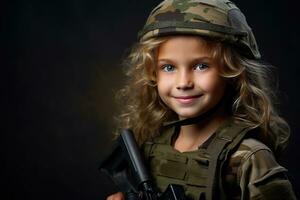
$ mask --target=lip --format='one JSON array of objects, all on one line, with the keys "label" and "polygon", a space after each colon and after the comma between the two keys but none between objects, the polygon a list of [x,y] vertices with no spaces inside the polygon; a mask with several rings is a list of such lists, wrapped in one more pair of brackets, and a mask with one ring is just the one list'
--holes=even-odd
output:
[{"label": "lip", "polygon": [[184,96],[177,96],[173,97],[180,103],[183,104],[188,104],[192,103],[196,100],[202,96],[202,94],[200,95]]}]

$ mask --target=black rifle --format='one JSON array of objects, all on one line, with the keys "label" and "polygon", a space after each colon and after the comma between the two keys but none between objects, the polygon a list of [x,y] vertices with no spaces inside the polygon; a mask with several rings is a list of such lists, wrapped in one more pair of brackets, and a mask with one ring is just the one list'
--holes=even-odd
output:
[{"label": "black rifle", "polygon": [[126,196],[126,200],[186,200],[182,186],[173,184],[170,184],[166,190],[161,194],[152,183],[149,174],[148,174],[145,166],[138,146],[133,135],[132,131],[128,130],[124,130],[120,135],[115,145],[113,150],[110,155],[101,162],[99,169],[107,174]]}]

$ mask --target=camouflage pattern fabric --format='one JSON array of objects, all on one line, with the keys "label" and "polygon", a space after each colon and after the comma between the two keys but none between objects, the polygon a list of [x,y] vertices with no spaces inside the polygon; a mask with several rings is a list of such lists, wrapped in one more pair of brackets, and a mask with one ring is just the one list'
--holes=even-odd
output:
[{"label": "camouflage pattern fabric", "polygon": [[246,55],[253,58],[260,58],[260,54],[254,36],[250,27],[249,27],[243,14],[235,4],[227,0],[165,0],[152,10],[143,29],[139,33],[139,37],[142,41],[153,37],[174,35],[181,34],[188,34],[204,36],[231,43],[235,45]]},{"label": "camouflage pattern fabric", "polygon": [[[292,200],[296,199],[292,186],[286,176],[286,169],[278,164],[275,159],[271,150],[263,143],[253,138],[246,138],[241,141],[234,152],[226,161],[222,171],[222,175],[218,178],[224,193],[219,199],[241,199],[246,200],[281,199]],[[226,131],[230,132],[240,130],[237,124],[233,124],[229,121],[220,127],[212,137],[199,147],[199,151],[185,152],[181,153],[172,148],[172,139],[176,129],[167,129],[162,132],[161,135],[154,139],[154,142],[150,148],[144,145],[144,152],[149,164],[151,173],[156,184],[161,191],[164,191],[170,183],[183,185],[186,193],[189,199],[196,200],[207,197],[207,182],[213,175],[209,174],[208,167],[212,156],[208,155],[206,150],[210,148],[214,148],[214,139],[218,133]]]},{"label": "camouflage pattern fabric", "polygon": [[243,140],[236,152],[231,157],[228,165],[224,174],[224,187],[226,195],[228,195],[229,199],[255,199],[259,200],[268,199],[272,200],[281,199],[292,200],[296,199],[292,186],[286,176],[287,170],[276,162],[272,152],[268,147],[256,139],[249,138]]}]

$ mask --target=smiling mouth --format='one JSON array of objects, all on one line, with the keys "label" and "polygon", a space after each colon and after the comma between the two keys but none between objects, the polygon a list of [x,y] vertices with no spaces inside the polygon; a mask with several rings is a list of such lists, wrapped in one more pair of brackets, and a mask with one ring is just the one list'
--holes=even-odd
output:
[{"label": "smiling mouth", "polygon": [[204,95],[202,93],[201,95],[185,96],[180,96],[174,97],[179,103],[184,104],[188,104],[192,103],[196,100],[202,96]]},{"label": "smiling mouth", "polygon": [[178,99],[183,99],[184,100],[189,99],[193,99],[198,98],[202,96],[202,94],[198,95],[188,96],[178,96],[173,98]]}]

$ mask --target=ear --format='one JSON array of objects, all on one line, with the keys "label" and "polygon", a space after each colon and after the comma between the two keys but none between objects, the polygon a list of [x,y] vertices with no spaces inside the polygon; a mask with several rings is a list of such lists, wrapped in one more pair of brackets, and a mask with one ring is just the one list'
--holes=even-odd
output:
[{"label": "ear", "polygon": [[145,65],[146,71],[145,69],[146,73],[146,76],[149,82],[154,83],[156,83],[157,79],[156,76],[157,78],[156,73],[156,64],[157,66],[155,59],[151,61],[150,61],[147,63]]}]

